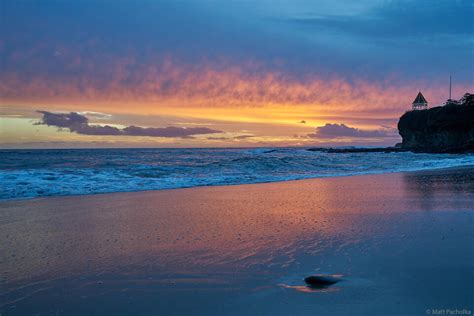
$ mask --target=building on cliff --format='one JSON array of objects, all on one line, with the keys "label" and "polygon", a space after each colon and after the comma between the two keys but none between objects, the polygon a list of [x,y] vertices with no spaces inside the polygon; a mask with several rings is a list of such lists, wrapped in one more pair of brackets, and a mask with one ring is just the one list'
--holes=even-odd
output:
[{"label": "building on cliff", "polygon": [[415,110],[424,110],[428,108],[428,103],[427,101],[421,92],[419,92],[412,104],[412,109]]},{"label": "building on cliff", "polygon": [[443,106],[435,106],[423,111],[409,111],[402,115],[398,123],[398,130],[402,140],[401,149],[417,152],[442,153],[474,153],[474,95],[470,93],[466,93],[461,99],[455,102],[448,102]]}]

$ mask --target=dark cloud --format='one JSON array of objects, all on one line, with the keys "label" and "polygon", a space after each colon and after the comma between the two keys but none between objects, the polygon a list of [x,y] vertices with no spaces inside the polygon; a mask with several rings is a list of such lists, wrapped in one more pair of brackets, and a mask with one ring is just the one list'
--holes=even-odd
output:
[{"label": "dark cloud", "polygon": [[68,113],[54,113],[46,111],[36,111],[44,115],[43,116],[41,123],[50,126],[54,126],[63,128],[67,128],[78,125],[88,124],[88,120],[86,117],[74,112]]},{"label": "dark cloud", "polygon": [[[472,42],[469,36],[472,35],[473,30],[472,17],[474,13],[474,8],[471,0],[441,0],[437,1],[427,0],[402,0],[385,2],[361,14],[353,15],[309,15],[291,18],[290,22],[320,29],[332,30],[337,33],[343,33],[372,39],[395,40],[405,42],[415,39],[418,43],[439,44],[433,39],[441,39],[444,46],[449,39],[459,42],[464,42],[465,47],[470,49]],[[419,49],[416,45],[413,49]]]},{"label": "dark cloud", "polygon": [[189,138],[194,135],[207,134],[221,133],[222,131],[215,130],[204,127],[186,128],[180,127],[148,128],[133,126],[129,126],[122,129],[107,125],[103,126],[95,125],[90,125],[86,117],[75,112],[67,113],[54,113],[46,111],[37,111],[44,115],[38,124],[62,128],[66,128],[75,133],[86,135],[99,135],[122,136],[137,136],[160,137],[172,137]]},{"label": "dark cloud", "polygon": [[343,137],[362,138],[386,137],[390,135],[386,131],[380,130],[369,131],[350,127],[344,124],[328,124],[316,128],[315,134],[310,134],[307,136],[314,138],[338,138]]},{"label": "dark cloud", "polygon": [[[465,81],[472,83],[472,58],[472,0],[418,0],[376,1],[372,0],[350,1],[344,0],[278,1],[278,5],[269,0],[243,1],[177,1],[170,0],[140,1],[120,0],[111,5],[106,1],[68,1],[45,0],[41,1],[4,1],[0,28],[2,69],[0,80],[12,86],[10,96],[17,99],[20,93],[33,97],[27,86],[42,83],[50,89],[53,96],[61,92],[61,83],[69,83],[83,92],[89,89],[88,85],[102,91],[113,84],[127,95],[142,86],[152,86],[155,94],[172,95],[179,87],[179,73],[173,76],[176,80],[163,80],[160,85],[149,84],[151,79],[166,75],[166,71],[153,72],[171,55],[178,63],[194,67],[198,73],[200,65],[212,64],[217,70],[224,65],[242,66],[250,62],[248,73],[252,75],[257,65],[265,70],[277,70],[299,79],[306,75],[358,78],[362,76],[378,80],[394,73],[401,77],[397,83],[447,75],[452,72],[458,82]],[[360,8],[355,10],[350,9],[357,3]]]}]

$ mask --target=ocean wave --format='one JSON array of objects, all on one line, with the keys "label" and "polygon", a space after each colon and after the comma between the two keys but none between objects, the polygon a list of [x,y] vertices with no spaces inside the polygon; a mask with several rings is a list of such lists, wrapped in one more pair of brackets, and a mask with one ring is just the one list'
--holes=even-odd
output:
[{"label": "ocean wave", "polygon": [[229,185],[294,180],[310,178],[432,169],[474,164],[474,155],[450,155],[402,153],[339,153],[311,152],[301,148],[258,148],[254,149],[115,149],[75,150],[0,150],[0,199],[17,199],[61,195],[72,195],[132,191],[169,189],[199,186]]}]

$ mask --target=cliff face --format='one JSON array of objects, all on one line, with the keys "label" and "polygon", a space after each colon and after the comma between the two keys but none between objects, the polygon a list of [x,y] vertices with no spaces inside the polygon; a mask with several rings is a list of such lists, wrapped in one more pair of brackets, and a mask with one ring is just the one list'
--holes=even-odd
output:
[{"label": "cliff face", "polygon": [[400,119],[398,125],[399,133],[403,139],[401,148],[419,152],[447,153],[466,152],[474,152],[474,95],[470,94],[466,94],[460,101],[426,110],[411,111],[404,114]]}]

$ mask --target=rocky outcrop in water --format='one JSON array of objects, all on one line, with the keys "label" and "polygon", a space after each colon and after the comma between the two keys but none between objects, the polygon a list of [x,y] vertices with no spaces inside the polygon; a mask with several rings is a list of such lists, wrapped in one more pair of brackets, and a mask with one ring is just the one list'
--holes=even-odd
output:
[{"label": "rocky outcrop in water", "polygon": [[443,153],[451,153],[474,152],[474,95],[466,93],[462,99],[458,101],[448,100],[447,105],[432,108],[425,110],[418,110],[406,112],[400,119],[398,125],[398,130],[403,140],[401,148],[407,150],[418,152]]}]

